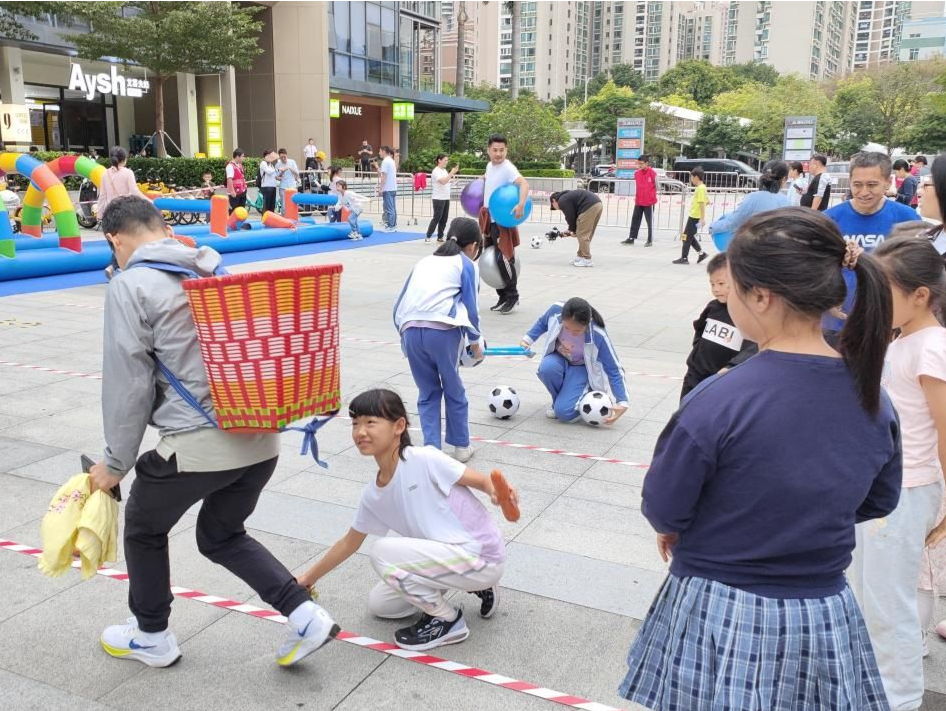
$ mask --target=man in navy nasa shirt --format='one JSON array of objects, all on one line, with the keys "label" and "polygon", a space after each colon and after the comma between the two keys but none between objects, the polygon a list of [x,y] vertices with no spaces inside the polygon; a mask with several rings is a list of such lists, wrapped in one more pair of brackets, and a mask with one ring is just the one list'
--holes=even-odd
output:
[{"label": "man in navy nasa shirt", "polygon": [[[850,164],[850,184],[853,198],[827,210],[824,214],[834,221],[846,240],[851,240],[869,252],[882,242],[896,224],[918,220],[915,209],[885,198],[885,194],[890,185],[891,161],[885,154],[877,152],[863,152],[853,155]],[[841,311],[845,314],[849,313],[852,307],[856,290],[856,276],[852,270],[844,269],[843,274],[847,287],[847,296]],[[830,340],[842,327],[845,320],[834,315],[825,315],[822,326]]]}]

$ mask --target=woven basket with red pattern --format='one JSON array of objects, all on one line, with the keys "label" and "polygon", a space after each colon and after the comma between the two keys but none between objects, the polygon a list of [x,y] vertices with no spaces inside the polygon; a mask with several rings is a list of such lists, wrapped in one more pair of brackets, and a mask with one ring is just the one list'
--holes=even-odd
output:
[{"label": "woven basket with red pattern", "polygon": [[222,429],[250,431],[276,431],[300,419],[335,412],[341,406],[338,302],[342,265],[319,265],[299,268],[187,280],[183,282],[195,324],[218,423]]}]

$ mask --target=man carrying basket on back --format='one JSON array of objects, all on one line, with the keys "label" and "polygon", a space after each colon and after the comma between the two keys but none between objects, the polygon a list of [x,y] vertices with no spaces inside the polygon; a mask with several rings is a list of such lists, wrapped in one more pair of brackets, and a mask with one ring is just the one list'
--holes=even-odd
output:
[{"label": "man carrying basket on back", "polygon": [[[260,597],[288,618],[289,636],[277,652],[277,663],[288,667],[329,641],[340,630],[326,611],[312,601],[310,594],[266,548],[247,534],[244,525],[276,467],[280,446],[278,433],[234,433],[218,428],[207,413],[214,410],[194,323],[182,284],[182,276],[209,277],[221,272],[221,256],[210,248],[191,249],[174,240],[159,211],[150,202],[121,197],[112,202],[101,218],[104,233],[112,246],[122,271],[111,281],[106,293],[102,397],[106,448],[104,461],[93,466],[90,473],[93,489],[111,490],[133,466],[137,473],[125,511],[124,548],[129,576],[129,606],[134,615],[127,624],[107,627],[99,640],[107,653],[118,658],[133,659],[153,667],[168,667],[182,656],[175,637],[168,628],[172,599],[168,552],[168,533],[190,507],[203,499],[196,526],[197,545],[201,553],[245,581]],[[147,425],[158,427],[161,438],[155,449],[137,456]],[[189,403],[171,383],[176,377],[197,402]]]}]

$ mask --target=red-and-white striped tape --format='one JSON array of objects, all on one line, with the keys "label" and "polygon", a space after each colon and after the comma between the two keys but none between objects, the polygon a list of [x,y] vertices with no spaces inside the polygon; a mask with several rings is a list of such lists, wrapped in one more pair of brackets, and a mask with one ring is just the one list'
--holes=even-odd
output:
[{"label": "red-and-white striped tape", "polygon": [[[399,342],[350,336],[342,336],[341,340],[345,341],[387,346],[401,346]],[[647,373],[638,371],[627,371],[625,375],[677,381],[681,381],[684,379],[679,376]],[[95,310],[103,310],[102,306],[74,303],[64,303],[63,305],[69,307],[81,308]],[[513,357],[512,360],[532,360],[526,357]],[[572,275],[546,275],[549,276],[574,276]]]},{"label": "red-and-white striped tape", "polygon": [[[627,467],[647,469],[650,465],[646,463],[635,462],[585,453],[582,453],[530,444],[526,444],[474,436],[470,436],[472,441],[515,449],[520,449],[555,455],[625,466]],[[71,371],[60,370],[39,366],[29,365],[8,361],[0,360],[0,366],[21,367],[46,372],[100,380],[103,378],[100,374],[89,374]],[[344,420],[349,420],[344,416],[339,416],[335,419]],[[422,430],[416,427],[410,429],[418,432]]]},{"label": "red-and-white striped tape", "polygon": [[[395,645],[348,631],[341,631],[336,639],[347,643],[449,672],[459,676],[473,679],[554,702],[558,704],[588,711],[622,711],[614,707],[567,694],[478,668],[426,654],[402,649]],[[170,590],[175,596],[185,598],[230,611],[280,623],[285,623],[287,618],[275,611],[173,585]],[[42,550],[0,538],[0,548],[38,558],[42,554]],[[128,573],[105,567],[100,567],[97,574],[116,580],[127,581],[129,577]],[[77,560],[72,563],[72,568],[79,568],[81,563]]]},{"label": "red-and-white striped tape", "polygon": [[0,360],[0,366],[16,367],[38,371],[84,378],[102,380],[101,374],[90,374],[81,372],[64,370],[35,365],[21,363],[12,361]]}]

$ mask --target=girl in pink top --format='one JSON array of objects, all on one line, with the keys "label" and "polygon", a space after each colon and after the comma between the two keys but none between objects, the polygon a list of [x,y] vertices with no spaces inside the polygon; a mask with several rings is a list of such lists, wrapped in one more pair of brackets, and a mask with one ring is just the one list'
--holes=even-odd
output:
[{"label": "girl in pink top", "polygon": [[110,151],[111,167],[106,170],[99,189],[99,195],[97,205],[97,213],[100,220],[107,205],[116,198],[129,195],[139,197],[145,200],[149,199],[139,189],[133,172],[125,166],[128,157],[126,151],[121,146],[115,146]]},{"label": "girl in pink top", "polygon": [[[893,302],[893,328],[900,332],[887,349],[882,382],[901,419],[903,463],[903,480],[900,500],[895,511],[886,517],[857,525],[857,543],[850,578],[867,624],[891,709],[919,709],[924,695],[923,661],[926,632],[932,623],[936,597],[931,584],[929,551],[946,539],[946,520],[942,520],[946,463],[946,333],[937,316],[946,299],[946,274],[942,259],[928,239],[909,236],[888,238],[874,252],[890,280]],[[924,582],[918,586],[923,568],[927,570]]]},{"label": "girl in pink top", "polygon": [[[114,146],[109,153],[111,167],[106,170],[98,190],[97,215],[100,222],[109,203],[118,197],[133,196],[148,201],[149,199],[138,187],[134,173],[125,166],[128,156],[126,151],[120,146]],[[111,280],[118,268],[118,264],[113,252],[112,262],[104,271],[107,279]]]}]

